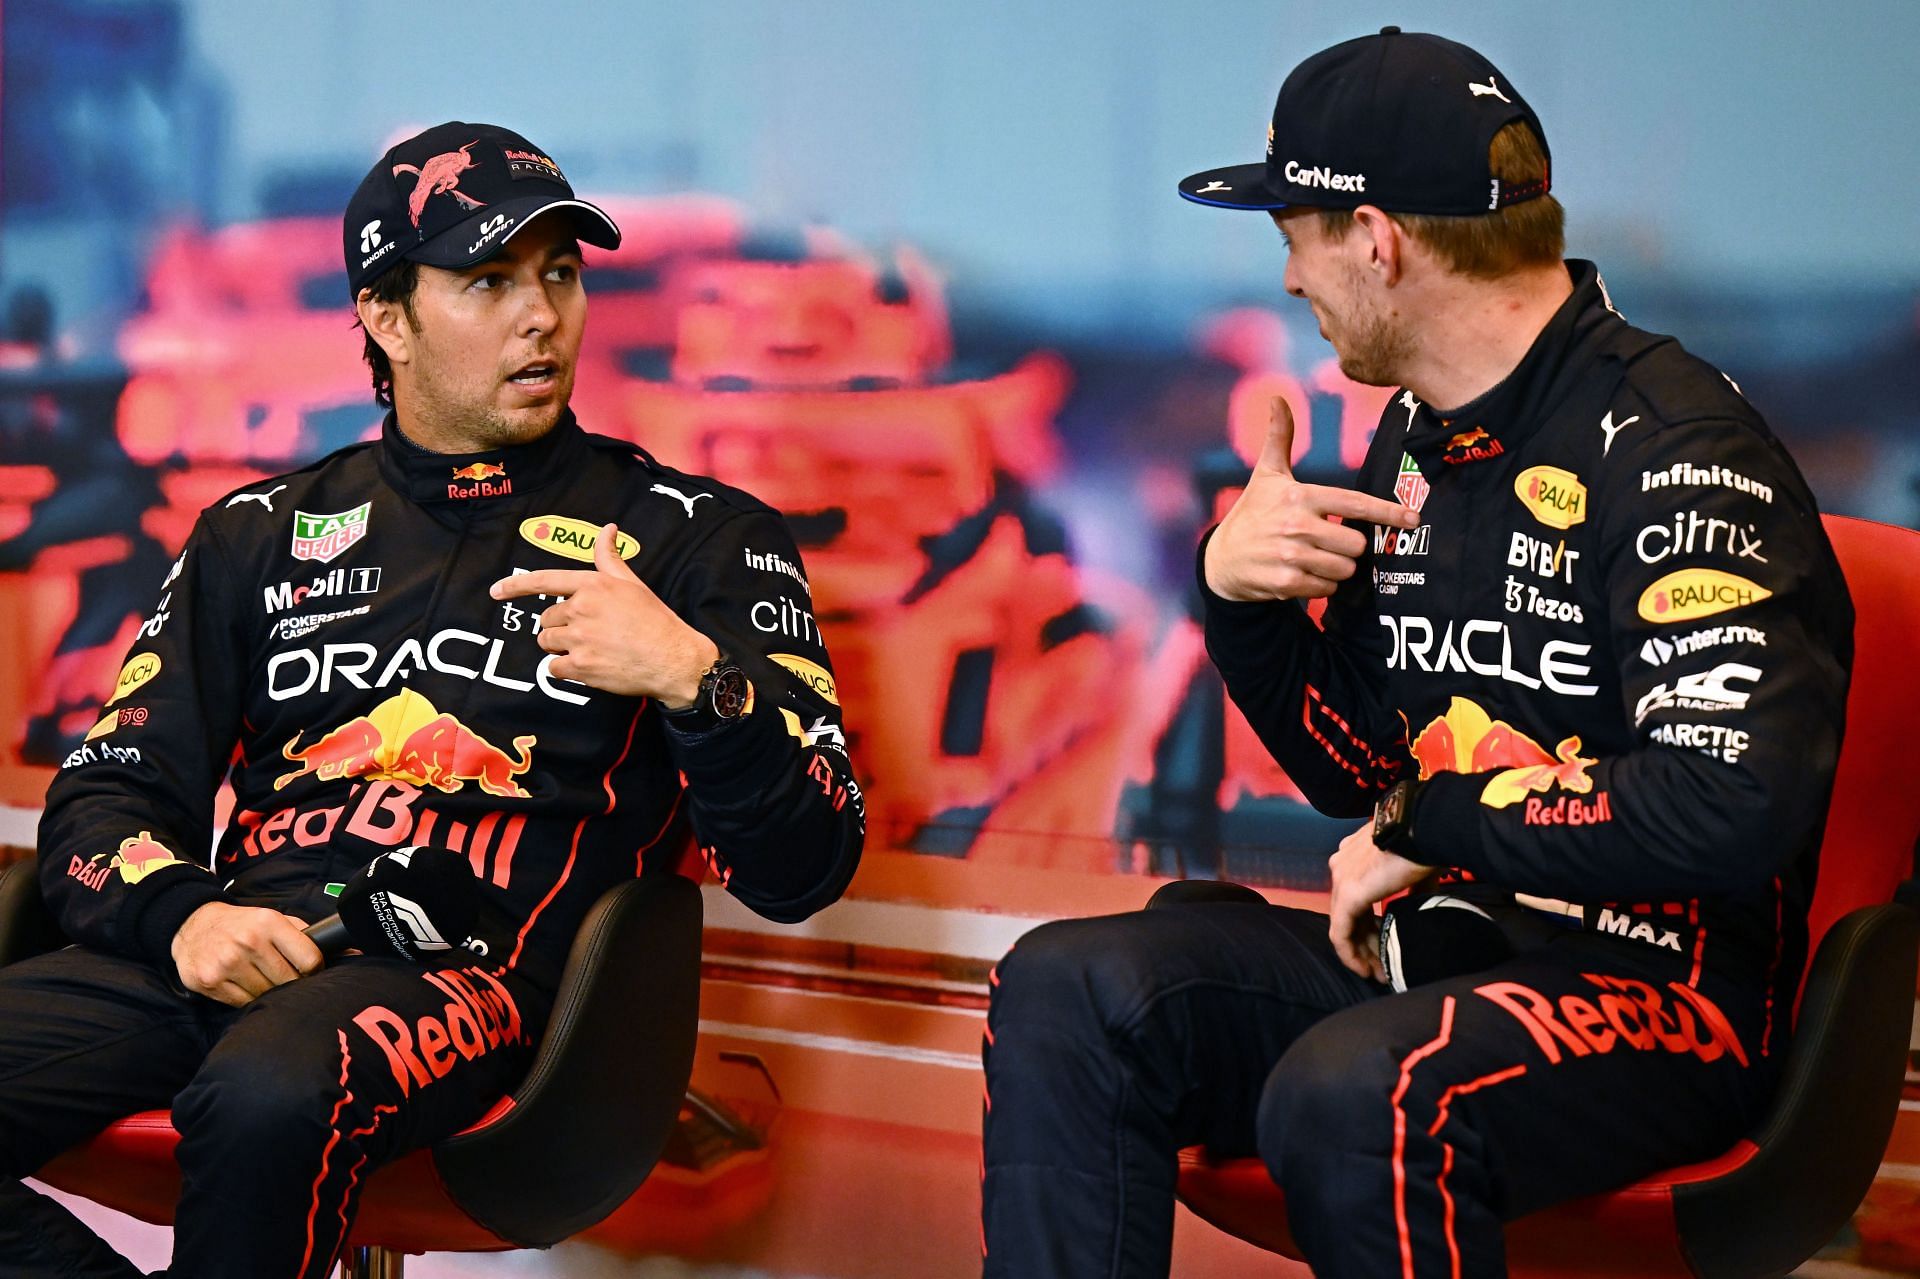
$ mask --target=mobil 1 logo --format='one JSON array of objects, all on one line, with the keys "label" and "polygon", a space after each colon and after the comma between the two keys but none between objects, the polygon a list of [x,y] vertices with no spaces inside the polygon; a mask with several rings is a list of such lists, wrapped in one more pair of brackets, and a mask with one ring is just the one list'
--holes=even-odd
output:
[{"label": "mobil 1 logo", "polygon": [[287,581],[262,588],[265,612],[272,614],[303,606],[313,599],[341,597],[347,595],[369,595],[379,592],[382,571],[379,566],[352,569],[336,568],[304,582]]}]

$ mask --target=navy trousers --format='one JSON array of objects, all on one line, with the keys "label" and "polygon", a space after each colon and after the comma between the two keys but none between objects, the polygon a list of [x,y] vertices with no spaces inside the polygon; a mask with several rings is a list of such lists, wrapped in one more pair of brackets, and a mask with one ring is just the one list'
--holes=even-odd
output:
[{"label": "navy trousers", "polygon": [[1503,1221],[1670,1166],[1720,1154],[1746,1132],[1771,1095],[1785,1042],[1785,1011],[1762,990],[1729,989],[1690,969],[1689,957],[1614,936],[1558,930],[1495,968],[1394,994],[1338,965],[1320,915],[1257,903],[1204,902],[1042,926],[1024,937],[996,969],[987,1029],[983,1180],[985,1275],[999,1277],[1128,1279],[1169,1273],[1177,1149],[1199,1143],[1222,1155],[1258,1154],[1285,1193],[1294,1236],[1320,1279],[1504,1276]]},{"label": "navy trousers", "polygon": [[474,966],[426,969],[391,958],[344,958],[236,1009],[183,993],[172,980],[144,963],[73,947],[0,968],[0,1279],[120,1277],[138,1273],[55,1202],[19,1184],[55,1156],[134,1111],[171,1107],[183,1186],[175,1220],[172,1279],[321,1279],[335,1264],[368,1174],[383,1163],[469,1126],[525,1076],[549,1011],[547,996],[517,977]]}]

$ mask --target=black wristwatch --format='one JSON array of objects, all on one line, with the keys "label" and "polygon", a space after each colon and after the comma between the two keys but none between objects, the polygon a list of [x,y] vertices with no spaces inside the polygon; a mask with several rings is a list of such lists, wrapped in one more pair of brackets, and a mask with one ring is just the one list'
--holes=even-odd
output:
[{"label": "black wristwatch", "polygon": [[753,688],[744,671],[722,652],[702,676],[693,703],[684,709],[666,711],[675,729],[684,733],[700,733],[737,720],[751,708]]},{"label": "black wristwatch", "polygon": [[1413,850],[1412,810],[1424,782],[1409,779],[1398,782],[1378,801],[1374,812],[1373,841],[1378,848],[1403,856],[1411,857]]}]

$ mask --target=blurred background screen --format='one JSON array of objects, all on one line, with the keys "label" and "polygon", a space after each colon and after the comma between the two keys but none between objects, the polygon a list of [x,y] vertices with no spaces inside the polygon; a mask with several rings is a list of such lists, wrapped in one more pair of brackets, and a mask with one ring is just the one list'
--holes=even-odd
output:
[{"label": "blurred background screen", "polygon": [[1175,197],[1187,172],[1261,157],[1276,88],[1307,53],[1391,22],[1452,36],[1487,52],[1544,120],[1573,255],[1597,259],[1620,311],[1640,326],[1674,334],[1733,378],[1791,448],[1826,510],[1913,526],[1920,517],[1920,96],[1911,85],[1920,3],[1859,0],[1829,8],[1723,0],[1607,4],[1064,0],[932,5],[883,0],[594,0],[534,7],[438,0],[239,4],[218,0],[3,0],[0,30],[0,812],[13,815],[0,843],[26,844],[51,771],[90,729],[199,509],[231,489],[365,438],[378,426],[342,271],[340,213],[365,168],[394,139],[446,119],[495,121],[529,136],[624,227],[623,248],[588,255],[589,326],[574,404],[583,425],[754,492],[786,513],[806,560],[870,807],[870,849],[986,876],[935,880],[962,907],[991,907],[1016,882],[1029,915],[1085,913],[1092,878],[1190,874],[1312,892],[1344,827],[1314,815],[1223,696],[1196,625],[1191,562],[1197,538],[1243,479],[1275,393],[1292,402],[1303,474],[1341,483],[1363,454],[1388,393],[1343,378],[1306,309],[1283,294],[1284,249],[1267,218],[1205,210]]}]

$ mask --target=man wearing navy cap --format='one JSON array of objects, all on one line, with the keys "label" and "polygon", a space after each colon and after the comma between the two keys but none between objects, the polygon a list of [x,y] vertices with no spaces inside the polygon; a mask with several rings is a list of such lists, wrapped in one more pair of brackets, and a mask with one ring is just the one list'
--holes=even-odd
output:
[{"label": "man wearing navy cap", "polygon": [[[615,248],[620,232],[527,139],[491,125],[451,122],[399,143],[374,165],[347,206],[342,246],[377,400],[391,407],[379,438],[230,494],[205,510],[165,582],[100,723],[52,783],[39,832],[40,887],[73,947],[0,968],[0,1275],[123,1276],[135,1273],[62,1209],[18,1181],[127,1113],[171,1105],[182,1178],[171,1273],[196,1279],[319,1279],[340,1255],[369,1172],[480,1120],[527,1072],[578,924],[605,890],[640,873],[672,873],[696,843],[725,887],[767,918],[796,922],[840,896],[858,861],[865,828],[830,666],[804,578],[763,566],[803,562],[778,514],[737,489],[664,467],[633,445],[583,431],[567,407],[586,316],[579,242]],[[305,927],[332,913],[341,884],[386,848],[449,847],[470,862],[482,900],[472,938],[414,937],[438,962],[357,953],[324,962]],[[234,787],[233,815],[214,848],[213,797],[224,776]]]},{"label": "man wearing navy cap", "polygon": [[1396,389],[1351,489],[1296,481],[1284,400],[1240,498],[1197,555],[1208,649],[1236,704],[1311,803],[1330,816],[1373,817],[1331,855],[1328,914],[1277,907],[1234,885],[1180,885],[1143,913],[1049,924],[1024,936],[997,968],[988,1025],[983,1207],[989,1276],[1166,1275],[1178,1148],[1260,1157],[1285,1193],[1289,1225],[1319,1277],[1504,1275],[1503,1221],[1730,1148],[1770,1100],[1786,1045],[1851,662],[1852,607],[1805,481],[1735,385],[1674,342],[1627,325],[1589,262],[1566,260],[1543,128],[1508,78],[1466,45],[1391,28],[1309,57],[1280,89],[1262,162],[1200,172],[1179,184],[1189,201],[1269,212],[1289,247],[1285,289],[1308,303],[1350,378]]}]

